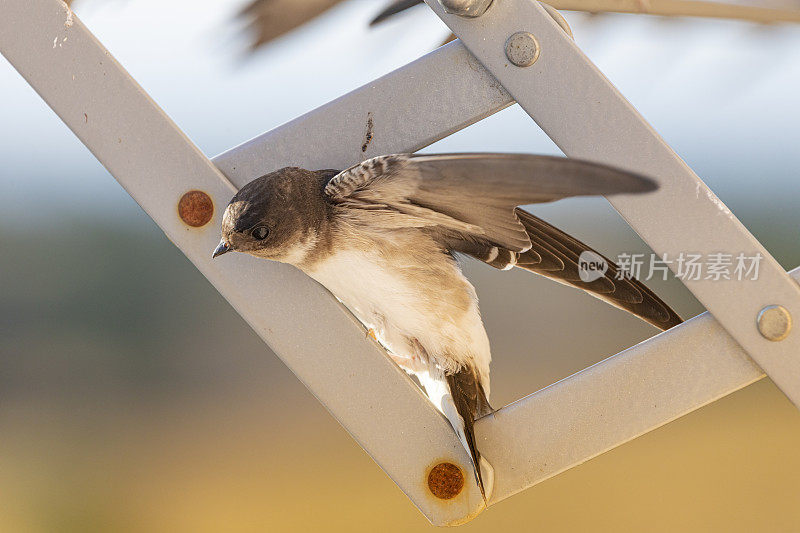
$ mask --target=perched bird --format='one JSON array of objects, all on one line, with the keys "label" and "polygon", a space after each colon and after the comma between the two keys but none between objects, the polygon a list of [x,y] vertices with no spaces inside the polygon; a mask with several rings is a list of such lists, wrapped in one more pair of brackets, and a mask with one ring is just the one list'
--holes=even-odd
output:
[{"label": "perched bird", "polygon": [[601,278],[583,282],[579,273],[578,256],[591,248],[517,206],[548,202],[571,196],[643,193],[656,189],[655,183],[636,174],[593,163],[557,157],[514,154],[447,154],[443,155],[390,155],[373,158],[343,171],[286,167],[251,181],[232,198],[222,217],[222,237],[213,257],[235,250],[296,266],[334,294],[368,328],[400,367],[417,377],[434,405],[447,417],[474,462],[476,480],[485,498],[490,494],[493,478],[491,466],[479,456],[473,432],[473,420],[491,412],[489,397],[490,346],[479,311],[475,289],[463,275],[455,255],[469,256],[502,270],[518,267],[579,288],[664,330],[681,322],[680,318],[651,291],[636,279],[618,279],[613,261]]}]

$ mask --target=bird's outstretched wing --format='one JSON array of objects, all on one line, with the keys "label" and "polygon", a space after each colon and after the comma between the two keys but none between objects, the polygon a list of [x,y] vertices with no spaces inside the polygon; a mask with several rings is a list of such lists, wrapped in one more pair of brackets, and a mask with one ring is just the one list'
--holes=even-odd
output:
[{"label": "bird's outstretched wing", "polygon": [[[531,250],[519,253],[486,244],[463,242],[459,251],[499,269],[507,269],[515,266],[580,289],[620,309],[627,311],[664,331],[681,323],[682,319],[650,289],[637,279],[620,273],[615,263],[587,245],[543,220],[517,207],[515,212],[528,233],[532,243]],[[602,258],[608,268],[600,278],[585,282],[580,276],[579,259],[583,252],[591,252],[595,258]]]},{"label": "bird's outstretched wing", "polygon": [[369,211],[368,223],[372,226],[425,228],[450,250],[468,255],[501,269],[516,266],[584,290],[665,330],[681,321],[676,313],[637,279],[618,279],[616,266],[608,260],[608,270],[598,280],[583,282],[579,276],[578,259],[583,251],[598,252],[540,219],[518,208],[521,205],[548,202],[572,196],[649,192],[658,188],[654,182],[637,174],[594,163],[560,157],[519,154],[454,154],[422,155],[390,155],[373,158],[331,177],[324,191],[333,204],[346,208]]},{"label": "bird's outstretched wing", "polygon": [[[518,205],[548,202],[571,196],[648,192],[658,188],[654,182],[636,174],[598,164],[568,158],[522,154],[445,154],[440,155],[390,155],[373,158],[340,173],[327,182],[325,193],[333,202],[355,208],[376,210],[376,214],[400,214],[407,220],[401,224],[434,227],[447,234],[453,233],[453,238],[491,243],[515,252],[525,252],[533,246],[526,230],[514,211]],[[398,223],[399,216],[385,221],[390,226]],[[369,223],[380,225],[382,221],[377,217]]]}]

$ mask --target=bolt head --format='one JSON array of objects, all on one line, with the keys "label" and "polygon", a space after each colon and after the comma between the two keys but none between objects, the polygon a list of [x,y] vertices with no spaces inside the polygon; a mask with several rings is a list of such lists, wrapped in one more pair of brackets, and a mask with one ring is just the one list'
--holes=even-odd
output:
[{"label": "bolt head", "polygon": [[465,483],[463,471],[455,464],[448,462],[443,462],[434,466],[429,472],[427,482],[431,493],[438,498],[446,500],[456,497],[463,489]]},{"label": "bolt head", "polygon": [[762,336],[771,341],[780,341],[788,337],[792,326],[792,319],[788,310],[782,306],[778,305],[770,305],[763,308],[759,313],[757,319],[757,323],[758,329]]},{"label": "bolt head", "polygon": [[533,34],[526,32],[517,32],[509,37],[506,43],[506,56],[511,63],[519,67],[528,67],[534,64],[538,58],[540,53],[540,47],[538,42]]},{"label": "bolt head", "polygon": [[214,210],[214,205],[212,199],[207,193],[197,190],[193,190],[184,194],[180,199],[178,203],[178,214],[182,221],[189,226],[194,227],[201,227],[207,224],[213,216]]},{"label": "bolt head", "polygon": [[443,7],[446,13],[472,18],[478,17],[484,14],[492,2],[492,0],[440,0],[440,3]]}]

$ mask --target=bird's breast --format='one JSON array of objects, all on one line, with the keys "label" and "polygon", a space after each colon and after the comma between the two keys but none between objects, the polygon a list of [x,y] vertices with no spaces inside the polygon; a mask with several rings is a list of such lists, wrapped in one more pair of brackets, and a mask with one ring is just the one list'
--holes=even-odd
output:
[{"label": "bird's breast", "polygon": [[370,254],[355,250],[337,251],[327,259],[317,262],[307,273],[314,279],[323,285],[348,307],[363,322],[370,327],[376,327],[381,320],[388,320],[400,327],[409,321],[405,316],[407,310],[420,306],[420,287],[416,287],[404,273],[387,262]]},{"label": "bird's breast", "polygon": [[306,271],[310,276],[323,285],[348,307],[365,326],[375,329],[383,343],[395,353],[405,355],[416,341],[433,357],[444,366],[451,369],[468,362],[478,362],[478,367],[488,375],[489,347],[480,317],[474,290],[451,258],[443,253],[425,253],[416,248],[405,247],[391,250],[379,249],[368,251],[353,249],[339,250]]}]

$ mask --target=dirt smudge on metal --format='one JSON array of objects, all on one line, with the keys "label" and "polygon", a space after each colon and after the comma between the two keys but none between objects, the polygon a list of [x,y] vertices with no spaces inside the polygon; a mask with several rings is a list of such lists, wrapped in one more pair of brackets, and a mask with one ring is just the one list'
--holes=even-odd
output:
[{"label": "dirt smudge on metal", "polygon": [[367,112],[366,130],[363,143],[361,149],[362,153],[366,152],[366,151],[373,139],[374,135],[373,131],[374,129],[373,112]]}]

